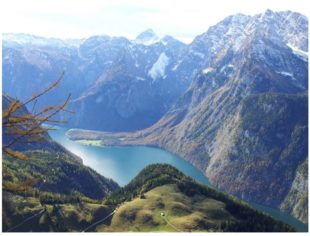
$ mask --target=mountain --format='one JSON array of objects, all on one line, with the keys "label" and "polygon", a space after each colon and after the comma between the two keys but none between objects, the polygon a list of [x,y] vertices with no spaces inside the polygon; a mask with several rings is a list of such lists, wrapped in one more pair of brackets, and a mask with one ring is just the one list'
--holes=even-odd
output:
[{"label": "mountain", "polygon": [[74,101],[74,107],[80,113],[73,117],[74,121],[71,123],[76,127],[86,127],[90,129],[107,130],[112,131],[135,130],[149,126],[154,123],[168,110],[170,106],[176,99],[188,86],[189,80],[182,80],[175,76],[171,71],[171,66],[179,52],[183,50],[184,44],[172,38],[165,38],[165,45],[161,42],[156,43],[146,46],[142,44],[133,44],[127,41],[122,52],[107,71],[100,76],[91,87],[84,92],[81,96]]},{"label": "mountain", "polygon": [[[100,175],[90,168],[83,165],[82,159],[69,152],[63,147],[51,139],[48,134],[44,134],[45,139],[43,142],[33,141],[27,145],[28,138],[19,139],[19,142],[11,147],[15,151],[21,151],[27,156],[26,160],[19,160],[3,153],[2,165],[3,173],[2,181],[3,201],[3,208],[2,212],[3,220],[3,229],[6,231],[17,225],[28,216],[39,212],[43,213],[42,208],[46,204],[57,204],[62,203],[71,204],[83,202],[95,202],[102,198],[119,187],[117,183]],[[3,127],[3,145],[8,144],[14,137]],[[14,100],[7,96],[3,96],[3,111],[7,110],[9,106]],[[25,107],[21,107],[12,117],[29,113]],[[54,226],[49,219],[42,219],[44,227]],[[40,230],[43,226],[39,223],[31,226],[30,230]],[[50,210],[44,208],[46,211]]]},{"label": "mountain", "polygon": [[154,145],[163,148],[179,155],[190,162],[207,176],[212,184],[218,188],[241,198],[287,211],[306,223],[308,219],[307,202],[307,174],[304,170],[307,164],[308,138],[308,21],[305,16],[292,12],[273,12],[269,10],[253,17],[239,14],[226,18],[195,39],[184,52],[189,58],[179,63],[181,67],[190,68],[189,63],[194,60],[200,68],[187,90],[158,122],[152,126],[139,132],[114,134],[75,130],[68,132],[73,139],[92,137],[98,138],[111,145]]},{"label": "mountain", "polygon": [[[37,93],[59,78],[62,72],[65,71],[66,75],[59,89],[55,90],[53,94],[48,93],[38,101],[37,108],[42,107],[48,104],[61,104],[71,90],[73,96],[77,96],[78,93],[85,89],[86,81],[83,74],[77,69],[79,62],[71,59],[78,58],[78,54],[77,47],[58,39],[49,39],[30,35],[18,34],[4,34],[2,47],[3,85],[3,91],[13,97],[24,101],[30,98],[33,94]],[[76,85],[72,88],[73,83]]]},{"label": "mountain", "polygon": [[[268,11],[263,14],[255,16],[248,21],[245,27],[250,34],[241,41],[240,48],[235,49],[228,46],[225,53],[219,56],[217,63],[203,70],[201,74],[196,77],[189,89],[171,112],[158,123],[162,123],[173,115],[172,121],[155,128],[159,130],[163,127],[158,143],[169,150],[180,154],[204,172],[213,184],[221,189],[245,199],[274,207],[280,207],[292,185],[298,166],[302,164],[307,156],[308,150],[307,144],[308,84],[308,57],[295,51],[307,51],[307,19],[299,14],[289,12],[275,13]],[[226,21],[233,22],[233,16],[218,24],[218,28],[224,27]],[[234,46],[243,38],[241,36],[236,39]],[[299,218],[307,223],[307,217]],[[303,214],[307,215],[306,207]]]},{"label": "mountain", "polygon": [[[43,149],[50,152],[64,152],[64,153],[68,152],[66,149],[51,139],[47,132],[42,135],[43,140],[40,140],[40,142],[31,142],[32,137],[28,135],[29,136],[21,137],[20,135],[16,135],[12,134],[12,130],[5,127],[4,123],[8,121],[3,115],[2,132],[3,133],[2,140],[2,145],[7,145],[17,138],[21,140],[12,144],[11,149],[24,152],[30,150],[38,150]],[[10,105],[17,101],[11,97],[6,94],[2,94],[2,106],[3,112],[8,111]],[[11,115],[11,119],[17,117],[21,117],[19,116],[30,114],[25,106],[22,106]],[[22,124],[17,127],[24,130],[25,130]],[[75,156],[76,160],[81,161],[80,157]]]},{"label": "mountain", "polygon": [[23,47],[27,44],[27,47],[57,47],[59,48],[64,47],[62,48],[71,47],[79,47],[80,45],[84,40],[85,39],[69,39],[63,40],[55,38],[48,38],[27,34],[19,33],[13,34],[8,33],[3,35],[3,40],[6,45],[6,46],[17,47]]},{"label": "mountain", "polygon": [[3,86],[5,91],[23,99],[45,86],[47,81],[57,78],[64,67],[68,75],[57,94],[46,97],[41,104],[49,104],[51,100],[59,104],[70,90],[73,94],[71,109],[77,112],[69,121],[68,125],[72,127],[110,131],[132,131],[147,128],[133,133],[105,133],[76,130],[68,132],[73,139],[96,137],[103,139],[103,143],[110,145],[134,145],[138,144],[158,146],[177,154],[189,161],[204,173],[216,187],[241,198],[284,210],[307,223],[307,195],[308,177],[306,172],[308,147],[308,21],[305,16],[291,11],[275,12],[268,10],[262,14],[251,16],[237,14],[226,18],[195,38],[191,44],[186,45],[169,36],[159,39],[151,29],[141,33],[134,41],[122,37],[96,36],[86,39],[68,43],[47,39],[22,35],[15,38],[11,35],[4,35],[3,46]]},{"label": "mountain", "polygon": [[123,37],[95,36],[81,40],[67,40],[51,39],[28,35],[18,34],[19,35],[3,34],[3,91],[15,97],[24,100],[32,96],[32,94],[42,90],[51,81],[55,81],[64,70],[66,75],[59,89],[52,95],[48,95],[38,103],[38,107],[52,103],[59,104],[68,93],[72,92],[72,102],[69,108],[76,111],[76,115],[68,118],[68,125],[82,128],[115,131],[132,130],[142,129],[153,124],[168,110],[171,105],[187,88],[191,79],[179,76],[174,73],[173,67],[179,55],[186,45],[170,36],[159,39],[152,30],[147,30],[139,35],[136,40],[129,40]]},{"label": "mountain", "polygon": [[[128,231],[145,232],[166,231],[199,232],[203,231],[212,232],[216,231],[233,232],[282,232],[293,231],[293,228],[268,216],[258,212],[236,199],[199,184],[173,167],[168,165],[155,164],[146,167],[126,186],[116,191],[103,199],[103,204],[85,199],[78,202],[54,202],[27,196],[13,195],[8,192],[4,192],[4,213],[7,217],[5,222],[10,222],[17,226],[18,220],[30,219],[25,223],[12,229],[11,231],[24,232],[36,231],[43,232],[52,231],[57,232],[78,231],[115,232]],[[4,232],[9,228],[4,224]],[[15,214],[15,219],[10,218]]]},{"label": "mountain", "polygon": [[[216,63],[202,71],[194,80],[189,89],[170,113],[162,121],[166,119],[173,114],[176,118],[169,122],[170,127],[160,134],[165,138],[159,140],[160,144],[168,149],[180,154],[204,172],[213,184],[221,189],[245,199],[274,207],[280,207],[289,191],[295,177],[298,166],[302,164],[308,154],[307,139],[308,127],[307,123],[308,105],[308,58],[295,51],[307,51],[307,19],[299,14],[288,12],[278,13],[268,12],[257,16],[248,21],[245,27],[250,33],[242,42],[237,50],[228,46],[225,53]],[[241,36],[236,39],[234,46],[243,38]],[[299,218],[307,223],[307,217]],[[307,216],[307,208],[304,208],[305,216]],[[218,27],[222,26],[223,21]]]},{"label": "mountain", "polygon": [[134,42],[139,44],[150,45],[158,42],[160,39],[155,33],[152,29],[147,29],[147,30],[139,34],[134,41]]},{"label": "mountain", "polygon": [[280,206],[282,210],[288,212],[292,215],[299,219],[300,219],[305,222],[307,222],[306,220],[308,216],[308,211],[304,209],[308,209],[308,159],[307,157],[302,164],[298,166],[294,180],[291,186],[291,188],[285,199]]},{"label": "mountain", "polygon": [[[7,179],[4,177],[4,189],[9,188],[28,178],[32,178],[39,182],[40,191],[46,191],[63,194],[69,194],[74,190],[88,197],[97,199],[102,197],[113,190],[119,187],[114,181],[104,178],[88,167],[84,166],[81,158],[71,153],[62,146],[50,138],[49,134],[45,132],[43,141],[38,141],[26,136],[11,146],[10,148],[16,151],[24,152],[28,158],[25,160],[17,160],[4,154],[3,164],[10,172]],[[20,137],[14,135],[3,126],[3,146],[9,144],[12,140]],[[6,95],[2,95],[2,102],[3,111],[6,111],[15,100]],[[12,117],[18,116],[29,113],[26,107],[23,106],[10,116]]]}]

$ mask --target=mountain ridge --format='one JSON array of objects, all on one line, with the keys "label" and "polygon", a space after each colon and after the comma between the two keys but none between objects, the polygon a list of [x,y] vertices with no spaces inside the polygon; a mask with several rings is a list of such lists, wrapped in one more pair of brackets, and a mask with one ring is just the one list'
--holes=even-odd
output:
[{"label": "mountain ridge", "polygon": [[[294,42],[296,47],[307,49],[307,19],[296,13],[267,11],[251,18],[243,15],[241,21],[252,30],[250,35],[245,36],[242,27],[232,31],[233,37],[226,37],[227,29],[236,19],[228,17],[217,25],[212,27],[203,35],[197,37],[189,47],[208,51],[217,50],[213,47],[215,35],[221,35],[221,40],[215,46],[224,45],[222,49],[216,52],[214,58],[208,57],[204,59],[196,55],[204,66],[201,66],[202,70],[197,73],[188,89],[159,121],[149,128],[133,133],[122,133],[116,134],[84,131],[69,131],[71,139],[88,138],[101,139],[105,145],[153,145],[166,149],[183,157],[206,174],[215,185],[242,198],[256,201],[260,203],[279,208],[290,190],[298,167],[307,156],[307,137],[304,133],[308,130],[307,121],[307,102],[308,74],[307,57],[297,54],[290,43]],[[251,163],[245,164],[251,159],[271,168],[269,173],[254,176],[250,170],[240,170],[240,166],[253,165]],[[286,181],[278,182],[274,172],[285,174],[287,170]],[[248,127],[254,131],[243,129],[241,124],[251,116]],[[225,170],[234,163],[235,168],[230,174]],[[273,139],[263,136],[273,130]],[[244,145],[248,139],[252,142],[251,146]],[[277,195],[273,195],[274,188],[278,188]],[[245,112],[249,107],[253,114]],[[258,114],[253,107],[257,108],[262,113]],[[303,222],[307,222],[307,217],[302,217]],[[273,112],[268,121],[268,113]],[[278,139],[283,140],[277,145]],[[295,114],[298,119],[292,119]],[[290,126],[285,125],[284,119]],[[280,166],[284,165],[281,173]],[[301,207],[298,211],[305,211]],[[220,33],[225,31],[224,36]],[[263,168],[259,171],[264,172]]]},{"label": "mountain ridge", "polygon": [[[69,133],[72,139],[99,137],[106,145],[132,145],[141,144],[158,146],[180,155],[206,174],[216,186],[245,199],[284,209],[307,223],[307,208],[303,209],[307,203],[303,200],[307,192],[303,186],[307,186],[307,179],[301,167],[306,160],[308,150],[306,133],[308,129],[307,121],[308,67],[308,18],[292,11],[276,12],[268,10],[262,14],[248,16],[240,14],[228,17],[195,38],[191,44],[185,45],[175,40],[172,45],[160,42],[149,45],[132,46],[129,40],[121,37],[113,38],[106,36],[95,37],[85,40],[77,52],[68,48],[68,52],[59,54],[64,58],[78,57],[81,62],[79,69],[85,72],[82,78],[74,76],[75,86],[79,89],[75,98],[84,93],[77,106],[82,115],[76,116],[72,124],[79,128],[95,129],[99,128],[108,131],[124,131],[118,134],[71,130]],[[28,51],[25,58],[19,56],[20,51],[15,48],[4,48],[4,78],[11,76],[9,66],[15,65],[9,58],[17,59],[17,74],[29,69],[33,75],[52,70],[53,66],[45,57],[55,58],[45,51]],[[5,79],[3,88],[20,93],[27,88],[16,88]],[[276,178],[275,172],[285,179],[280,183]],[[64,86],[66,93],[73,81]],[[145,57],[135,58],[138,52]],[[13,76],[12,81],[18,80],[18,76]],[[291,196],[298,196],[297,202]],[[123,132],[139,130],[134,133]],[[75,63],[71,69],[77,68]]]},{"label": "mountain ridge", "polygon": [[[104,198],[103,203],[82,199],[77,202],[73,199],[64,202],[41,198],[39,202],[36,196],[26,196],[4,191],[4,221],[4,231],[10,231],[25,232],[29,231],[42,232],[52,231],[56,232],[81,231],[109,232],[132,231],[153,232],[157,231],[208,232],[294,232],[292,227],[254,210],[244,203],[234,198],[204,186],[198,184],[172,166],[164,164],[154,164],[146,167],[126,186]],[[17,225],[22,220],[28,216],[33,218],[27,224]],[[23,211],[13,210],[25,207]],[[109,214],[111,219],[104,220]],[[186,224],[181,223],[186,221]]]}]

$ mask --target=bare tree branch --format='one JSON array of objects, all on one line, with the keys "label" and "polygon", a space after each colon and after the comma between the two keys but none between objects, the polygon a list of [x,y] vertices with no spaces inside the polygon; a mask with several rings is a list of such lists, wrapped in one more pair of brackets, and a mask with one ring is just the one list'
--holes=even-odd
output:
[{"label": "bare tree branch", "polygon": [[[42,96],[54,89],[58,87],[61,81],[64,77],[64,71],[58,79],[42,91],[37,94],[35,94],[29,99],[24,102],[21,102],[17,100],[13,100],[9,106],[2,114],[2,125],[4,128],[4,134],[10,135],[13,139],[7,144],[3,145],[2,149],[4,154],[13,157],[20,159],[25,159],[25,155],[23,153],[13,150],[12,146],[17,143],[24,143],[24,144],[36,142],[44,141],[46,132],[50,130],[54,130],[54,128],[48,128],[41,126],[45,123],[60,124],[67,123],[63,120],[52,119],[56,114],[62,111],[66,112],[73,113],[73,112],[66,109],[67,106],[71,97],[71,94],[69,94],[63,103],[59,105],[55,106],[49,105],[34,113],[35,108],[38,101]],[[32,113],[26,113],[20,114],[19,110],[23,109],[26,105],[32,102],[34,103],[32,107]]]}]

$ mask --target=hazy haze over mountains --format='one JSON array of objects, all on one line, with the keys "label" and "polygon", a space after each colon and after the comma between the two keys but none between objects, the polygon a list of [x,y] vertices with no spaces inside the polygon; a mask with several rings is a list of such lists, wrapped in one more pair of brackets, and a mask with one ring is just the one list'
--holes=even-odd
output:
[{"label": "hazy haze over mountains", "polygon": [[65,70],[65,80],[57,93],[43,99],[40,104],[59,103],[70,90],[74,96],[69,108],[77,112],[69,120],[68,127],[108,131],[141,131],[123,134],[122,139],[117,139],[119,134],[115,134],[115,145],[153,145],[166,149],[183,157],[204,173],[216,187],[243,199],[282,209],[304,222],[308,220],[308,171],[308,118],[308,19],[303,15],[292,11],[275,12],[268,10],[263,13],[252,16],[238,14],[229,16],[196,37],[190,44],[186,44],[170,36],[159,37],[151,30],[144,31],[134,39],[101,35],[78,40],[67,40],[51,39],[28,35],[3,34],[3,91],[20,99],[27,98],[60,75],[61,71]]}]

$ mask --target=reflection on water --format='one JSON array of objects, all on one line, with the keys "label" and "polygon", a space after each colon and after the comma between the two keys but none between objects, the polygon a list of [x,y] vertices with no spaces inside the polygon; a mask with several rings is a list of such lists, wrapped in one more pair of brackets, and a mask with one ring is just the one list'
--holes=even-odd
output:
[{"label": "reflection on water", "polygon": [[99,173],[106,177],[111,178],[122,186],[128,183],[147,165],[157,163],[165,163],[173,165],[181,171],[192,177],[202,183],[209,185],[208,179],[200,172],[189,163],[175,155],[161,149],[141,146],[131,147],[102,147],[78,144],[80,143],[69,140],[65,134],[66,130],[59,128],[59,130],[50,132],[50,136],[55,140],[64,146],[73,153],[81,157],[84,164],[94,169]]},{"label": "reflection on water", "polygon": [[[69,150],[83,159],[83,163],[104,176],[112,179],[122,186],[128,183],[147,165],[157,163],[166,163],[174,166],[187,175],[204,184],[210,186],[208,179],[199,171],[189,163],[179,157],[161,149],[155,148],[138,146],[132,147],[100,147],[83,145],[69,140],[65,134],[66,129],[59,128],[57,131],[51,131],[50,136]],[[272,216],[276,219],[281,220],[293,226],[299,231],[308,231],[308,226],[302,223],[289,215],[278,210],[252,203],[248,203],[254,208],[264,212]]]}]

